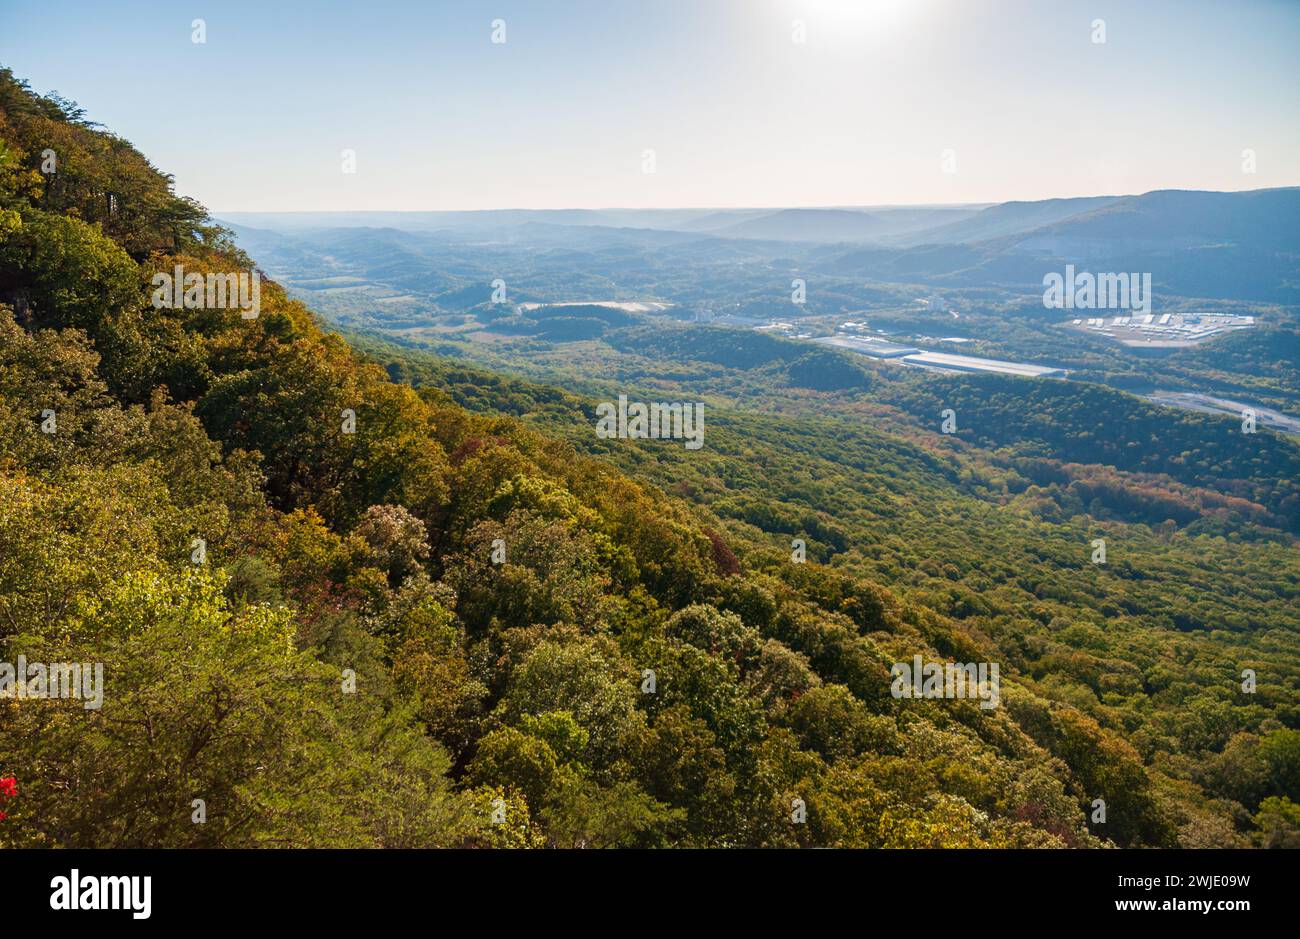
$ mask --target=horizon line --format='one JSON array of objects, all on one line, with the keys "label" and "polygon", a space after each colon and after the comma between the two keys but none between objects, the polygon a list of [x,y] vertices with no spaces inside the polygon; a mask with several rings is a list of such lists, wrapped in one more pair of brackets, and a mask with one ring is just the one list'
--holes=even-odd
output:
[{"label": "horizon line", "polygon": [[1140,192],[1055,196],[1033,199],[976,200],[957,202],[806,204],[776,205],[707,205],[639,206],[627,205],[534,207],[512,206],[449,209],[441,208],[371,208],[253,209],[209,209],[210,215],[231,214],[353,214],[372,213],[405,214],[498,212],[631,211],[653,212],[694,211],[733,211],[754,210],[758,211],[815,210],[930,209],[970,207],[1100,198],[1118,199],[1144,196],[1162,192],[1183,192],[1229,194],[1239,194],[1300,188],[1300,182],[1288,185],[1229,190],[1225,189],[1159,188]]}]

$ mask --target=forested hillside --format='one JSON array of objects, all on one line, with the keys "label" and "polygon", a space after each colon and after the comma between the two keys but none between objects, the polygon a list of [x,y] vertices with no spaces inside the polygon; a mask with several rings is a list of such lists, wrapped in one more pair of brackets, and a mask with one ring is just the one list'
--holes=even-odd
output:
[{"label": "forested hillside", "polygon": [[[9,693],[0,698],[0,778],[17,781],[0,814],[0,846],[619,846],[1096,847],[1110,845],[1296,845],[1300,832],[1294,545],[1284,536],[1239,548],[1234,537],[1205,538],[1214,560],[1263,566],[1234,571],[1241,601],[1168,589],[1189,570],[1187,538],[1162,562],[1158,532],[1130,530],[1152,573],[1122,558],[1102,578],[1062,544],[1087,545],[1088,527],[1068,502],[1089,494],[1037,464],[994,465],[930,445],[801,424],[803,463],[779,447],[779,417],[724,415],[696,455],[669,441],[595,440],[586,401],[442,362],[360,354],[267,279],[253,318],[234,308],[157,307],[151,298],[157,272],[249,272],[254,263],[132,145],[89,122],[71,102],[39,96],[0,69],[0,661],[104,663],[103,707]],[[916,657],[1002,664],[1001,705],[891,697],[889,665]],[[1238,510],[1294,519],[1292,490],[1244,493]],[[1018,538],[987,494],[1005,494],[1032,537]],[[934,526],[933,545],[909,544],[916,517]],[[808,562],[792,562],[790,536],[808,537]],[[871,539],[871,520],[899,519],[888,538]],[[1244,668],[1258,671],[1258,692],[1241,692]],[[1191,488],[1215,465],[1179,477]]]}]

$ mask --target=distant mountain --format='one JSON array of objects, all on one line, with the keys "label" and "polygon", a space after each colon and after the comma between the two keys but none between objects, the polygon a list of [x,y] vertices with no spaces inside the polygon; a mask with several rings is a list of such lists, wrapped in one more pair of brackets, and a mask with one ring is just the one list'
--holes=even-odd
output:
[{"label": "distant mountain", "polygon": [[949,244],[977,242],[1012,234],[1027,232],[1064,219],[1104,207],[1119,200],[1123,197],[1105,196],[1045,200],[1029,202],[1008,202],[992,206],[967,218],[911,234],[908,240],[915,244]]},{"label": "distant mountain", "polygon": [[[757,289],[767,266],[804,266],[835,276],[872,281],[1031,290],[1040,288],[1043,274],[1072,263],[1082,271],[1151,271],[1157,295],[1300,303],[1300,188],[1240,192],[1157,191],[1135,196],[1094,197],[1006,203],[985,207],[955,206],[765,209],[487,211],[477,212],[229,214],[223,217],[268,271],[330,287],[329,279],[346,277],[428,296],[456,290],[504,276],[521,288],[539,288],[563,275],[566,295],[578,270],[595,285],[622,285],[635,295],[661,295],[676,302],[702,298],[694,288],[674,294],[663,271],[714,267],[708,282],[742,307]],[[531,285],[525,274],[543,278]]]},{"label": "distant mountain", "polygon": [[[221,212],[216,215],[225,223],[284,232],[344,228],[385,228],[415,232],[441,231],[454,232],[500,233],[529,224],[545,224],[594,227],[647,228],[662,230],[690,230],[697,220],[716,215],[730,210],[691,209],[500,209],[469,211],[375,211],[353,212]],[[771,209],[734,210],[764,215]],[[741,215],[718,221],[717,225],[730,224]]]},{"label": "distant mountain", "polygon": [[[985,210],[975,219],[947,227],[970,241],[927,243],[904,249],[860,248],[822,262],[826,272],[889,281],[907,281],[957,286],[998,286],[1037,290],[1045,273],[1073,263],[1079,270],[1151,272],[1158,302],[1160,295],[1300,303],[1300,187],[1242,192],[1162,191],[1103,200],[1105,204],[1078,213],[1070,210],[1091,200],[1048,200],[1056,205],[1033,203],[1006,204]],[[1048,224],[991,238],[976,239],[976,235],[1027,223],[1034,216],[1070,213]],[[988,224],[975,224],[980,217],[993,220]]]},{"label": "distant mountain", "polygon": [[866,209],[891,226],[892,231],[900,235],[911,235],[918,232],[927,231],[973,218],[989,207],[984,205],[938,206],[871,208]]},{"label": "distant mountain", "polygon": [[1245,246],[1272,251],[1300,251],[1300,187],[1234,192],[1164,190],[1112,200],[1109,204],[1041,227],[1015,243],[1020,250],[1103,257],[1134,251],[1162,251],[1212,247]]},{"label": "distant mountain", "polygon": [[862,211],[838,209],[784,209],[715,230],[713,234],[725,237],[748,238],[767,240],[836,242],[866,241],[878,239],[890,230],[890,226],[880,218]]},{"label": "distant mountain", "polygon": [[854,241],[935,228],[973,216],[986,206],[895,206],[818,208],[580,209],[511,209],[474,211],[217,213],[219,218],[229,224],[284,233],[343,228],[385,228],[413,232],[443,231],[497,237],[527,225],[551,225],[595,228],[625,228],[698,233],[751,239],[825,242]]},{"label": "distant mountain", "polygon": [[698,220],[691,225],[691,230],[706,232],[720,237],[819,243],[865,242],[887,243],[916,232],[959,223],[980,213],[978,208],[956,207],[882,207],[869,210],[858,208],[799,208],[775,210],[765,213],[717,213]]},{"label": "distant mountain", "polygon": [[698,217],[683,221],[676,226],[679,230],[706,233],[715,233],[743,222],[766,217],[779,210],[765,209],[724,209],[709,212]]}]

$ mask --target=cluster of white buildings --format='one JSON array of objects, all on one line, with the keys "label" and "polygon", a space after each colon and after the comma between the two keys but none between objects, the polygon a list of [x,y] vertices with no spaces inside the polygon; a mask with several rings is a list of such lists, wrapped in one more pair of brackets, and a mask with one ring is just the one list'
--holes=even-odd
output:
[{"label": "cluster of white buildings", "polygon": [[1128,345],[1177,346],[1191,345],[1233,330],[1254,327],[1255,316],[1224,314],[1166,314],[1124,315],[1073,319],[1068,326],[1102,334]]},{"label": "cluster of white buildings", "polygon": [[809,338],[811,334],[799,332],[798,327],[791,323],[783,321],[774,321],[764,325],[753,327],[754,331],[765,332],[774,332],[779,334],[788,338],[801,339]]}]

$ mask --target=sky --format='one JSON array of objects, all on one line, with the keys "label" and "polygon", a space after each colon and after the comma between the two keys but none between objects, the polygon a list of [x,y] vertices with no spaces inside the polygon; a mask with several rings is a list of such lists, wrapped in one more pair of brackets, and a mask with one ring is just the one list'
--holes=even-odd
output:
[{"label": "sky", "polygon": [[[1300,1],[1111,0],[401,0],[0,1],[0,61],[39,92],[59,91],[175,177],[177,190],[217,212],[643,207],[828,206],[980,202],[1142,192],[1167,188],[1238,190],[1300,184]],[[492,42],[495,20],[505,21],[504,42]],[[195,19],[204,20],[205,42],[194,42]]]}]

